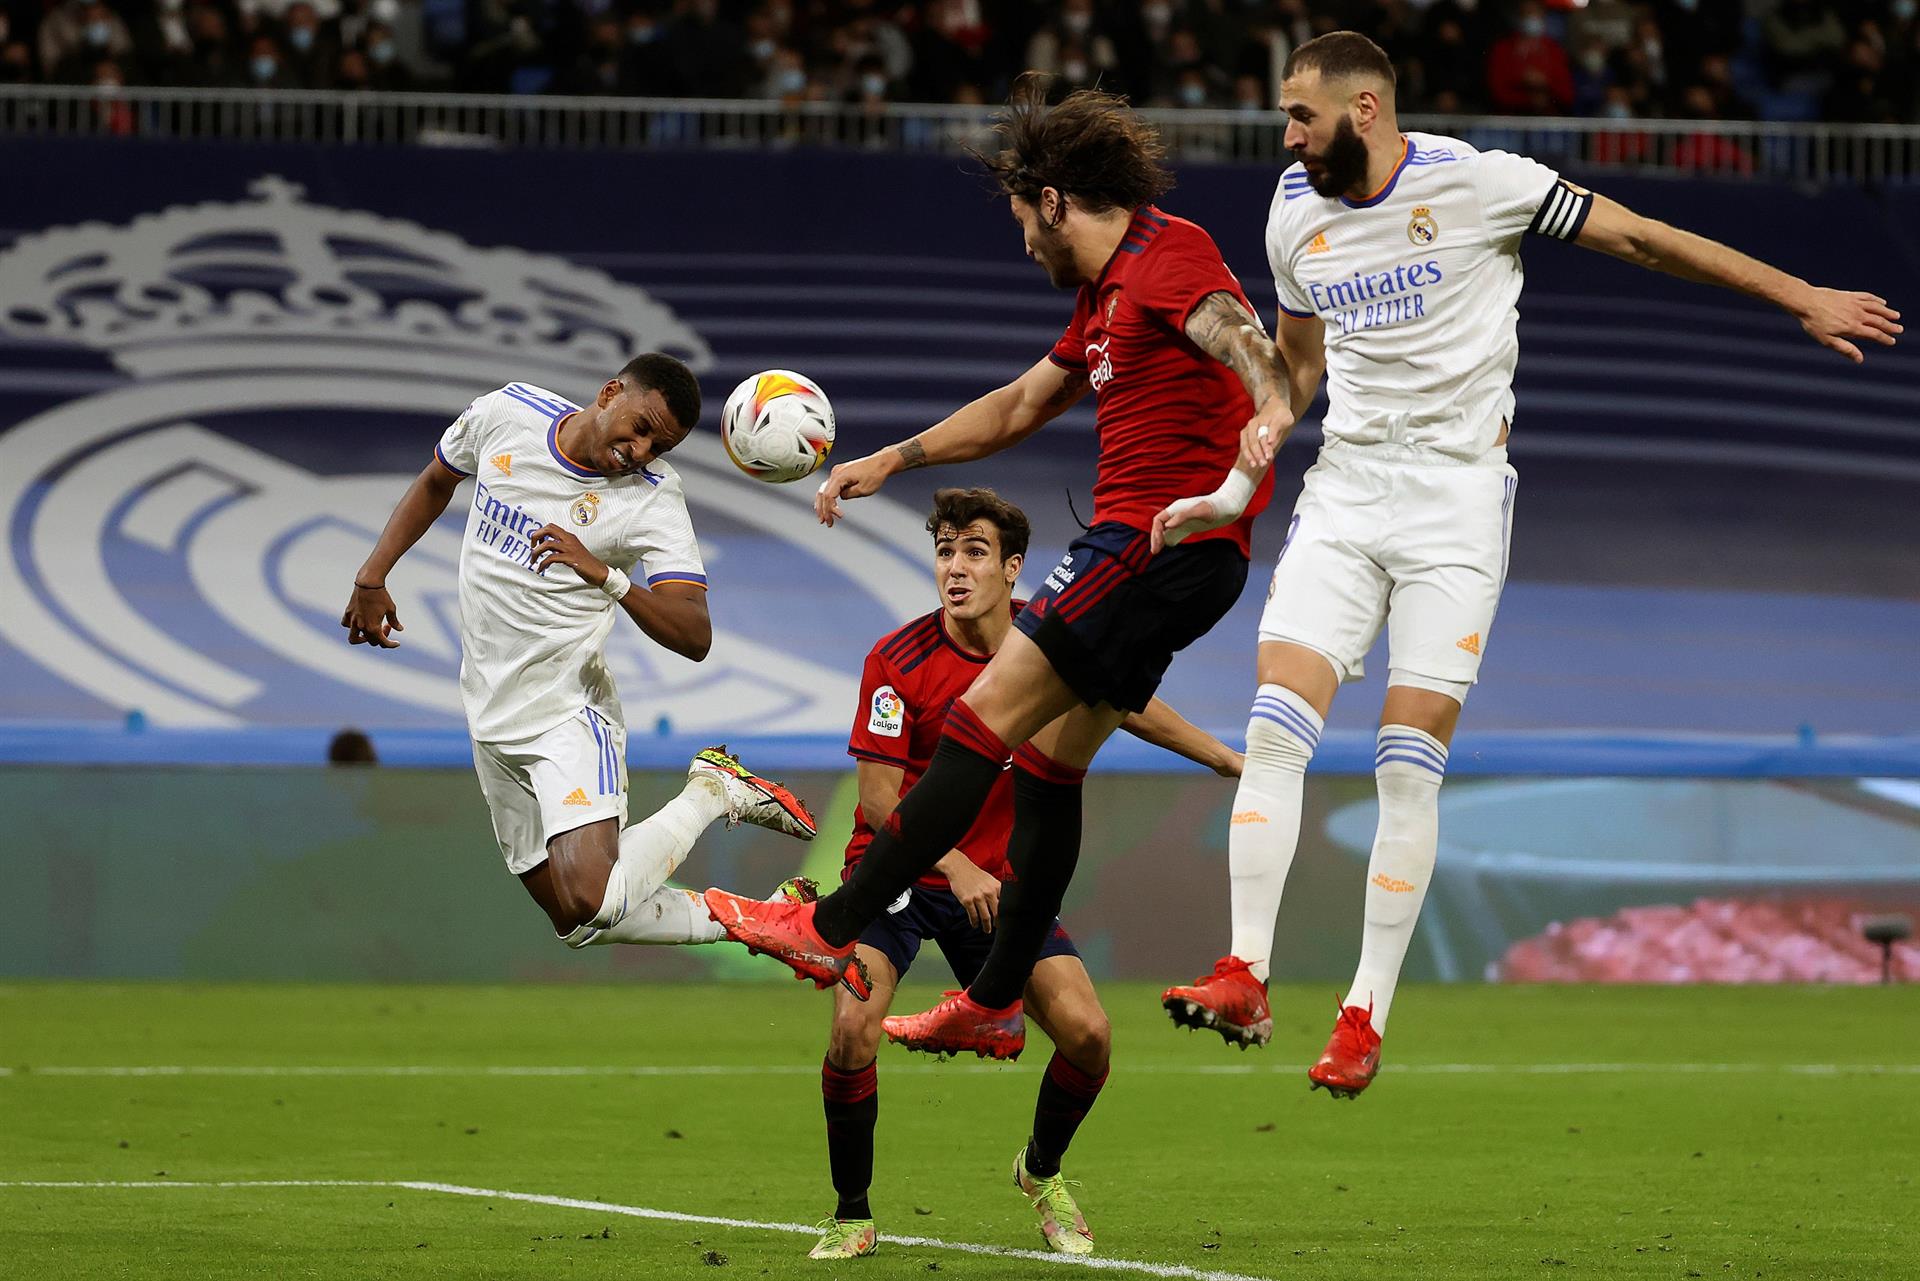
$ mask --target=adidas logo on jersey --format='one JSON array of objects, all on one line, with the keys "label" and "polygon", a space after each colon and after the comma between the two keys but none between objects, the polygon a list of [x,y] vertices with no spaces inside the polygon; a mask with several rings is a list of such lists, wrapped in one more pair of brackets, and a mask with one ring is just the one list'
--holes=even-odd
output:
[{"label": "adidas logo on jersey", "polygon": [[1478,633],[1473,633],[1457,641],[1455,646],[1470,654],[1479,656],[1482,650],[1481,639]]},{"label": "adidas logo on jersey", "polygon": [[590,806],[591,802],[582,788],[576,788],[564,798],[563,805]]},{"label": "adidas logo on jersey", "polygon": [[1330,245],[1324,232],[1315,236],[1306,249],[1306,253],[1310,255],[1330,252]]},{"label": "adidas logo on jersey", "polygon": [[504,453],[493,457],[490,461],[499,471],[506,475],[511,476],[511,454]]}]

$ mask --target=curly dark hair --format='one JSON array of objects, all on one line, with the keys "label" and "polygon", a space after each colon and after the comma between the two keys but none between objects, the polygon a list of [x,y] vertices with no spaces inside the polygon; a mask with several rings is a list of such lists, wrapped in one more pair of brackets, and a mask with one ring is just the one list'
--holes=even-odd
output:
[{"label": "curly dark hair", "polygon": [[973,152],[1003,192],[1037,204],[1044,188],[1055,187],[1092,213],[1117,208],[1132,210],[1150,203],[1174,187],[1174,177],[1160,164],[1166,152],[1156,128],[1132,110],[1125,97],[1093,89],[1082,89],[1049,106],[1050,76],[1028,71],[1016,81],[1005,109],[996,116],[994,129],[1003,147],[995,153]]},{"label": "curly dark hair", "polygon": [[963,529],[977,521],[987,521],[999,531],[999,549],[1003,561],[1017,555],[1024,556],[1028,548],[1031,533],[1029,520],[1021,509],[1003,498],[990,488],[942,488],[935,493],[933,509],[926,524],[927,531],[937,539],[942,528]]}]

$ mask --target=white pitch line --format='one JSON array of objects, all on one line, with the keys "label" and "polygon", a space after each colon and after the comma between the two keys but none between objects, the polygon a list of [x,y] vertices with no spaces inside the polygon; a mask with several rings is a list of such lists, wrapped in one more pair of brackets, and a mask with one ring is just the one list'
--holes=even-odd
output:
[{"label": "white pitch line", "polygon": [[[109,1189],[392,1188],[473,1198],[508,1201],[644,1219],[811,1236],[818,1231],[817,1225],[700,1215],[625,1204],[419,1180],[371,1181],[335,1180],[188,1181],[184,1180],[92,1181],[0,1180],[0,1188],[63,1189]],[[880,1237],[886,1245],[944,1250],[976,1255],[1139,1274],[1182,1281],[1265,1281],[1257,1277],[1225,1271],[1097,1256],[1086,1257],[927,1237],[887,1235]]]},{"label": "white pitch line", "polygon": [[[463,1078],[639,1078],[813,1076],[818,1066],[786,1064],[593,1065],[268,1065],[51,1065],[0,1068],[0,1077],[137,1078],[141,1077],[390,1078],[429,1077]],[[1383,1065],[1381,1072],[1392,1075],[1495,1076],[1752,1074],[1757,1075],[1920,1075],[1920,1063],[1877,1064],[1649,1063],[1609,1063],[1427,1063]],[[1122,1065],[1126,1075],[1218,1076],[1287,1075],[1305,1072],[1306,1064],[1144,1064]],[[1021,1070],[1018,1064],[914,1062],[888,1065],[888,1074],[1005,1074]]]}]

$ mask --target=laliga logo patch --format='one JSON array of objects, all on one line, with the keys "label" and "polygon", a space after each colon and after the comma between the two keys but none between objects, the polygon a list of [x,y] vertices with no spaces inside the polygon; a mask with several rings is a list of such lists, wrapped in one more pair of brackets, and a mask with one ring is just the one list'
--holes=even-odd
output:
[{"label": "laliga logo patch", "polygon": [[1438,226],[1428,206],[1418,206],[1413,210],[1408,227],[1408,237],[1414,245],[1423,247],[1431,244],[1436,240],[1438,233]]},{"label": "laliga logo patch", "polygon": [[904,702],[891,685],[882,685],[874,693],[871,700],[871,709],[868,728],[874,734],[887,737],[900,737],[903,731]]},{"label": "laliga logo patch", "polygon": [[593,524],[597,517],[602,497],[597,493],[591,492],[583,495],[572,504],[569,510],[570,519],[575,525],[583,527]]}]

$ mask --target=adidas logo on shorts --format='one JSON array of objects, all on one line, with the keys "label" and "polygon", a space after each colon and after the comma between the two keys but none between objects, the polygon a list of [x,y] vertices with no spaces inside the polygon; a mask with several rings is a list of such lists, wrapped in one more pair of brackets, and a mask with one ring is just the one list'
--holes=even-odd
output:
[{"label": "adidas logo on shorts", "polygon": [[591,803],[583,788],[576,788],[564,798],[562,804],[567,805],[589,806]]}]

